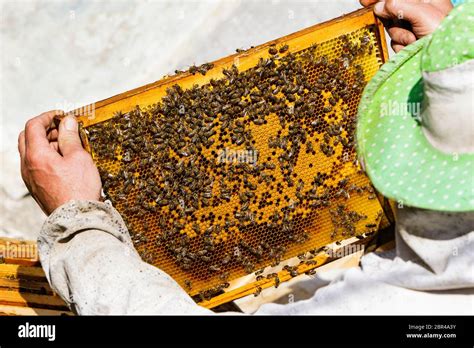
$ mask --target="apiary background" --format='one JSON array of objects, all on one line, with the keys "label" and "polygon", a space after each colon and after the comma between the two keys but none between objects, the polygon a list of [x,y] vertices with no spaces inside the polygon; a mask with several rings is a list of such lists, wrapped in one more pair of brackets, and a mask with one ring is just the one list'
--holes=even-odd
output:
[{"label": "apiary background", "polygon": [[227,0],[217,1],[104,1],[93,2],[28,0],[20,2],[7,0],[0,3],[0,121],[0,235],[15,238],[35,239],[45,217],[31,197],[25,195],[27,191],[21,179],[15,139],[28,119],[50,109],[70,110],[156,80],[164,75],[193,64],[200,64],[232,53],[236,47],[244,48],[273,39],[360,8],[357,0],[332,1],[328,0],[296,1],[285,0],[236,1]]}]

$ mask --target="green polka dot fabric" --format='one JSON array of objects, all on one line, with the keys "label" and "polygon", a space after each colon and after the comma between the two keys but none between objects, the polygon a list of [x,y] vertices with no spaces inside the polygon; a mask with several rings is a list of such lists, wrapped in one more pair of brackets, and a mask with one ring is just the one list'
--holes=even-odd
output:
[{"label": "green polka dot fabric", "polygon": [[[391,60],[382,66],[380,70],[369,83],[364,92],[359,106],[357,136],[358,153],[366,171],[375,187],[383,194],[403,205],[433,210],[460,212],[474,210],[474,154],[446,154],[433,147],[424,136],[420,123],[421,105],[423,98],[423,89],[422,70],[439,71],[471,59],[473,55],[473,46],[470,42],[474,36],[472,17],[474,13],[474,3],[466,3],[455,8],[432,35],[419,40],[401,51]],[[455,39],[460,32],[462,40]],[[447,52],[454,52],[450,56]]]},{"label": "green polka dot fabric", "polygon": [[474,58],[474,38],[473,34],[474,20],[473,8],[474,3],[470,2],[459,6],[442,22],[430,41],[423,50],[422,54],[421,67],[423,71],[431,72],[443,70],[457,65]]}]

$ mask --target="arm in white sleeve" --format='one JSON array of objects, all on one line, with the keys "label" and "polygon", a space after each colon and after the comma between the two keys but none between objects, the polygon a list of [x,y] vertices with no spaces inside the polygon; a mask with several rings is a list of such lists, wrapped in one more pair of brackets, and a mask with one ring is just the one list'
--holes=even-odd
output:
[{"label": "arm in white sleeve", "polygon": [[82,315],[131,314],[212,314],[212,312],[196,304],[190,297],[169,275],[155,267],[143,262],[134,248],[126,227],[119,213],[108,203],[85,201],[72,201],[56,209],[48,218],[42,228],[38,241],[38,245],[41,262],[51,287],[60,295],[73,310]]}]

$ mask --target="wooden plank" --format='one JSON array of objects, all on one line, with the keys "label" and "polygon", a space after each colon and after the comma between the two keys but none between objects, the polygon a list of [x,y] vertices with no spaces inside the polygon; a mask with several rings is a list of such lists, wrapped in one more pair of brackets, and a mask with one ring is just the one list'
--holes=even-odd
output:
[{"label": "wooden plank", "polygon": [[[388,61],[389,60],[389,56],[386,37],[384,27],[382,22],[376,15],[374,18],[376,24],[378,28],[377,32],[378,36],[379,44],[381,46],[382,58],[384,63]],[[369,9],[372,11],[372,8]]]},{"label": "wooden plank", "polygon": [[48,294],[52,295],[54,293],[46,279],[39,280],[17,279],[10,279],[0,278],[0,289],[2,288],[12,290],[22,291],[27,292],[43,294]]},{"label": "wooden plank", "polygon": [[44,280],[46,277],[44,272],[41,267],[35,267],[27,266],[12,264],[0,264],[0,278],[11,279],[23,279],[40,280]]},{"label": "wooden plank", "polygon": [[0,304],[5,305],[9,305],[29,307],[50,308],[57,308],[67,310],[67,306],[63,300],[59,296],[51,295],[42,295],[8,290],[0,289]]},{"label": "wooden plank", "polygon": [[[223,304],[255,293],[257,288],[266,289],[275,286],[275,278],[265,279],[247,284],[214,297],[209,300],[200,302],[199,305],[210,309]],[[298,274],[302,275],[307,272],[317,268],[332,261],[337,260],[323,251],[312,259],[317,263],[313,265],[301,264],[297,267]],[[354,245],[368,244],[373,238],[372,236],[356,242],[342,246],[333,250],[333,253],[337,255],[339,250]],[[288,271],[283,270],[277,273],[280,283],[287,281],[293,278]],[[357,258],[360,258],[360,255],[356,255]]]},{"label": "wooden plank", "polygon": [[75,315],[71,311],[61,310],[56,310],[40,308],[23,307],[15,306],[4,305],[0,305],[0,316],[37,316],[35,315],[42,316],[53,316],[68,315],[68,316]]}]

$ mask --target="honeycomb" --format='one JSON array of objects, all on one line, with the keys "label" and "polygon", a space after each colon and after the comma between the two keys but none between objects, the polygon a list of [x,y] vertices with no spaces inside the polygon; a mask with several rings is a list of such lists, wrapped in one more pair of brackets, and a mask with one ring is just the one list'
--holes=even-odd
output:
[{"label": "honeycomb", "polygon": [[[369,25],[335,38],[293,51],[286,44],[272,45],[255,66],[242,71],[235,65],[224,70],[221,78],[183,89],[179,81],[167,89],[166,95],[150,105],[115,114],[108,120],[87,126],[85,130],[91,153],[100,171],[105,195],[124,218],[135,246],[143,259],[168,273],[191,295],[200,294],[202,298],[228,287],[229,281],[251,273],[260,274],[263,267],[279,265],[283,260],[299,255],[309,259],[319,248],[332,242],[376,231],[383,214],[373,188],[357,162],[354,144],[355,116],[363,88],[384,61],[377,39],[377,25]],[[189,73],[203,75],[214,66],[209,63],[204,66],[191,68]]]}]

